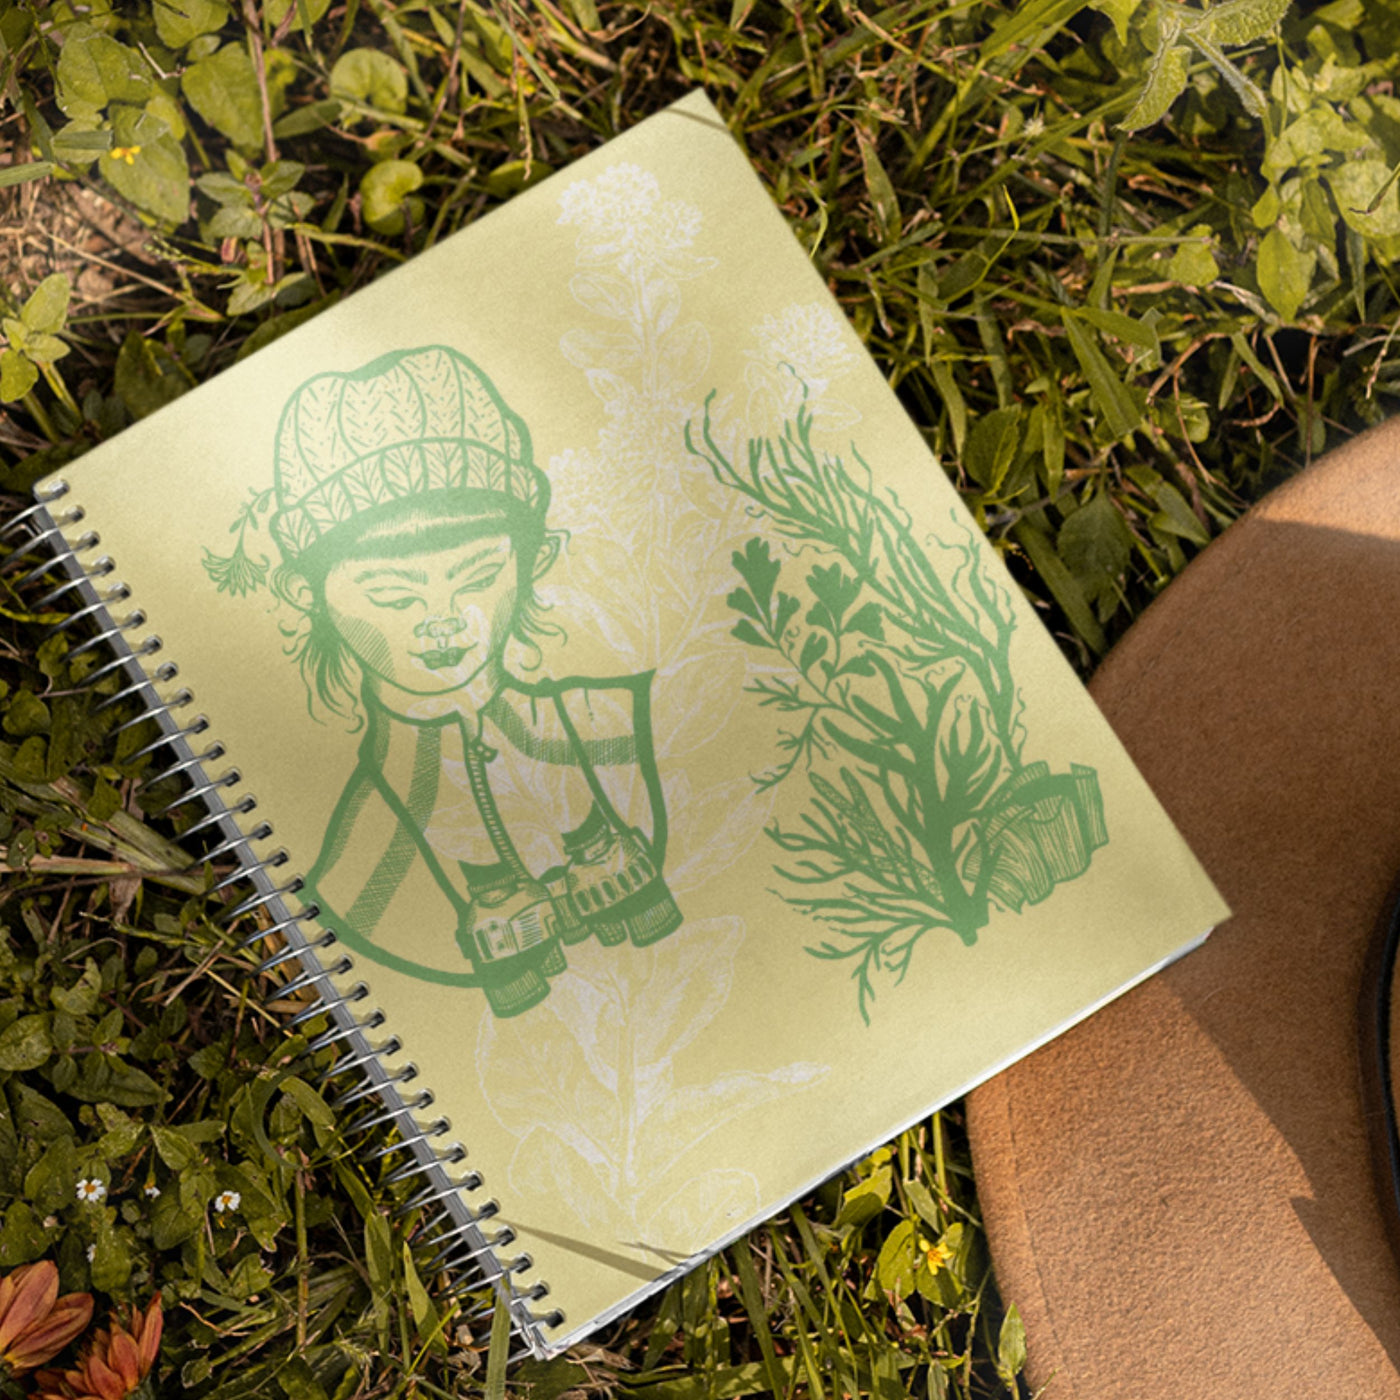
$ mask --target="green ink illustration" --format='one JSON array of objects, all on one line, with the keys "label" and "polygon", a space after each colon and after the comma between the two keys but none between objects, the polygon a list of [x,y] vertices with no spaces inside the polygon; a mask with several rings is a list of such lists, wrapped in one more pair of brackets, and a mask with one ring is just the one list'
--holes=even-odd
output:
[{"label": "green ink illustration", "polygon": [[363,727],[357,764],[330,816],[323,845],[306,880],[323,922],[359,953],[414,977],[444,985],[481,988],[496,1017],[516,1016],[544,1000],[567,963],[566,948],[592,936],[604,945],[647,946],[676,931],[682,918],[663,877],[667,823],[651,728],[650,672],[615,677],[521,678],[505,664],[511,642],[539,654],[535,638],[561,630],[547,622],[534,588],[558,557],[562,539],[546,528],[551,483],[534,462],[528,429],[478,366],[450,347],[432,346],[387,354],[351,374],[319,373],[293,392],[279,421],[273,494],[256,493],[233,526],[238,538],[229,559],[205,551],[205,569],[220,591],[248,594],[262,586],[267,567],[246,550],[245,537],[264,511],[282,561],[266,581],[298,620],[287,636],[313,706],[358,717]]},{"label": "green ink illustration", "polygon": [[761,704],[791,718],[793,727],[779,731],[779,762],[753,780],[768,789],[804,772],[811,793],[797,827],[769,824],[766,835],[794,860],[778,867],[784,901],[835,931],[835,938],[807,950],[819,958],[852,962],[860,1012],[868,1024],[879,973],[903,980],[920,941],[936,930],[949,931],[970,946],[989,921],[993,903],[1014,914],[1049,897],[1056,885],[1082,875],[1108,837],[1096,771],[1076,763],[1057,775],[1044,760],[1026,761],[1020,697],[1009,664],[1015,617],[1004,588],[983,565],[971,536],[946,547],[952,568],[935,568],[893,492],[876,492],[869,467],[852,444],[855,469],[812,445],[812,414],[804,402],[776,439],[750,439],[745,464],[731,462],[711,430],[710,395],[698,437],[686,427],[686,444],[722,485],[743,495],[785,547],[779,555],[758,535],[731,556],[741,584],[727,598],[738,617],[731,635],[771,657],[772,669],[744,686]]}]

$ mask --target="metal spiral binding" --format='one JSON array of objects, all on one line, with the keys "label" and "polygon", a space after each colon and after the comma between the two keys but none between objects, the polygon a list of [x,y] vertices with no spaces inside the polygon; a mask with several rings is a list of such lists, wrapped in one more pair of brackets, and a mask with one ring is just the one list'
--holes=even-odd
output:
[{"label": "metal spiral binding", "polygon": [[[323,1086],[349,1075],[358,1076],[330,1104],[338,1112],[376,1096],[383,1104],[342,1127],[347,1137],[392,1124],[399,1137],[367,1153],[367,1163],[405,1152],[408,1158],[383,1177],[385,1186],[424,1178],[423,1185],[394,1210],[396,1218],[427,1211],[418,1245],[427,1257],[422,1270],[429,1277],[446,1270],[452,1277],[444,1291],[449,1299],[488,1287],[504,1299],[525,1346],[507,1359],[549,1352],[541,1329],[561,1326],[565,1316],[557,1309],[537,1313],[531,1306],[550,1292],[542,1281],[522,1288],[515,1281],[534,1266],[528,1253],[505,1259],[499,1252],[516,1239],[509,1225],[490,1233],[484,1226],[500,1211],[495,1199],[470,1206],[464,1198],[485,1188],[480,1172],[452,1173],[468,1154],[457,1140],[436,1144],[452,1132],[447,1118],[424,1123],[416,1116],[434,1103],[430,1089],[407,1098],[401,1089],[419,1073],[411,1063],[391,1072],[383,1060],[405,1048],[396,1034],[375,1045],[369,1035],[387,1022],[380,1008],[357,1015],[355,1007],[371,995],[363,982],[340,991],[333,980],[352,972],[355,960],[341,949],[329,965],[319,956],[340,943],[332,928],[309,934],[300,926],[321,913],[314,902],[292,910],[288,902],[305,884],[299,876],[278,885],[269,874],[290,859],[282,849],[259,858],[253,848],[273,834],[272,824],[261,820],[246,829],[238,822],[258,807],[251,794],[227,803],[222,794],[243,781],[237,767],[210,777],[206,767],[225,756],[224,744],[214,741],[196,753],[191,742],[211,727],[200,713],[182,725],[176,713],[194,705],[194,694],[184,687],[163,699],[159,686],[168,686],[179,674],[176,663],[145,664],[163,649],[160,637],[150,634],[133,647],[126,635],[146,626],[146,614],[138,608],[119,618],[112,610],[131,595],[120,579],[99,590],[99,581],[113,577],[119,566],[106,554],[86,565],[79,559],[101,543],[92,530],[71,541],[64,533],[86,517],[80,504],[55,512],[53,507],[71,492],[60,479],[0,527],[0,545],[9,545],[0,576],[37,558],[10,586],[20,590],[58,572],[67,576],[31,604],[36,613],[79,602],[45,637],[60,636],[92,618],[96,630],[69,650],[70,660],[107,645],[114,656],[82,679],[88,689],[115,675],[127,681],[95,707],[100,713],[132,700],[140,712],[114,727],[114,735],[151,720],[161,732],[131,758],[168,750],[172,760],[140,784],[143,790],[177,778],[189,786],[156,815],[166,816],[197,800],[208,811],[180,834],[183,844],[208,832],[198,865],[232,858],[237,869],[211,886],[213,894],[246,880],[254,889],[219,915],[222,926],[253,915],[260,926],[240,942],[245,949],[270,939],[282,941],[253,970],[261,976],[300,962],[300,974],[276,986],[268,1000],[283,1002],[310,991],[315,999],[283,1023],[290,1031],[321,1019],[330,1025],[307,1042],[307,1057],[333,1048],[336,1058],[319,1079]],[[468,1325],[493,1314],[494,1301],[463,1315]]]}]

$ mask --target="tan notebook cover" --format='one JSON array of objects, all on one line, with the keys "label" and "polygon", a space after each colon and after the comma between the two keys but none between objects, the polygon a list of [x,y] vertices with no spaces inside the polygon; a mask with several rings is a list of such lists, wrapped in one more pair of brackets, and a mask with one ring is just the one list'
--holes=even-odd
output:
[{"label": "tan notebook cover", "polygon": [[548,1348],[565,1344],[1198,942],[1228,912],[983,537],[707,100],[690,96],[64,469],[62,477],[123,582],[147,620],[127,640],[158,634],[200,714],[242,779],[221,794],[231,805],[250,793],[298,872],[353,965],[336,984],[364,983],[401,1045],[389,1069],[412,1062],[492,1196],[533,1264],[515,1283],[545,1281],[565,1320],[540,1332]]}]

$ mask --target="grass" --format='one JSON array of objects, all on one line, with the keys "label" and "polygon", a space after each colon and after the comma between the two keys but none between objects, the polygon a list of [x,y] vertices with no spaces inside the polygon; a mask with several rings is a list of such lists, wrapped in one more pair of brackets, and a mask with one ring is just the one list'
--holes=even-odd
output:
[{"label": "grass", "polygon": [[[1072,660],[1085,674],[1142,609],[1248,503],[1350,433],[1385,416],[1400,377],[1395,341],[1400,208],[1385,175],[1400,159],[1392,20],[1371,0],[1282,7],[1229,0],[1183,50],[1181,91],[1155,93],[1165,119],[1123,130],[1169,51],[1158,2],[851,5],[844,0],[335,2],[59,4],[0,8],[6,163],[0,170],[0,291],[7,348],[0,360],[0,492],[17,508],[32,481],[698,85],[705,87],[947,472]],[[145,734],[76,688],[98,657],[72,658],[10,573],[0,585],[0,837],[8,866],[0,907],[0,1267],[55,1256],[69,1285],[120,1299],[166,1294],[165,1380],[198,1396],[611,1395],[640,1397],[1025,1394],[1019,1321],[992,1283],[959,1107],[936,1115],[565,1359],[511,1367],[491,1321],[444,1307],[404,1254],[422,1221],[385,1214],[409,1189],[337,1136],[316,1081],[332,1062],[286,1031],[275,982],[249,983],[251,921],[219,927],[221,904],[169,843],[192,818],[156,816],[177,787],[141,788]],[[75,57],[101,33],[142,57],[140,77],[82,84]],[[99,1173],[110,1189],[102,1208],[77,1204],[71,1183]],[[234,1220],[208,1207],[226,1189],[245,1203]]]}]

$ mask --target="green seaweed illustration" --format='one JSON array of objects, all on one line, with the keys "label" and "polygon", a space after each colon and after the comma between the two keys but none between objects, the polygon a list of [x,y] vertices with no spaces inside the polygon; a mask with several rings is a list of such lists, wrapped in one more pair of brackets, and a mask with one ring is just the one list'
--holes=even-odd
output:
[{"label": "green seaweed illustration", "polygon": [[1108,837],[1096,771],[1079,763],[1057,775],[1045,760],[1026,760],[1022,704],[1009,662],[1016,617],[1005,588],[986,567],[970,529],[950,514],[962,537],[939,542],[948,563],[936,568],[894,492],[876,490],[872,470],[853,443],[847,461],[813,446],[811,413],[804,402],[776,438],[749,439],[745,464],[733,463],[714,436],[709,395],[698,439],[687,424],[686,444],[724,487],[742,494],[784,545],[779,554],[759,535],[731,556],[741,583],[726,600],[738,616],[731,635],[768,656],[771,666],[744,687],[791,722],[778,733],[778,762],[752,779],[765,789],[804,774],[811,794],[796,826],[771,823],[766,833],[792,860],[776,866],[783,900],[831,929],[834,936],[807,950],[820,959],[852,963],[860,1013],[868,1024],[880,974],[902,981],[924,936],[945,929],[970,946],[990,920],[993,904],[1012,914],[1047,898],[1057,884],[1079,877]]}]

